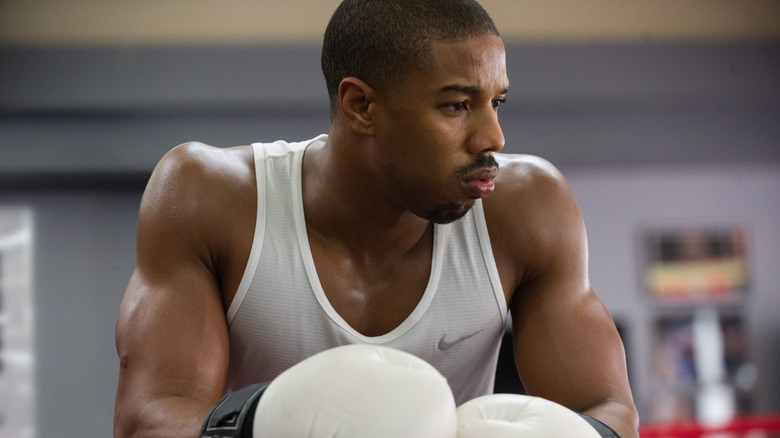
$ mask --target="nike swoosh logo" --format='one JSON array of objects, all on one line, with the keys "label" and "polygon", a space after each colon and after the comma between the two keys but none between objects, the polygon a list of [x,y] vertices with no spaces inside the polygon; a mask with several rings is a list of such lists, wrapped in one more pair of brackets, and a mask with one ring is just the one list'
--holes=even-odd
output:
[{"label": "nike swoosh logo", "polygon": [[480,330],[472,334],[467,335],[450,342],[447,342],[445,339],[447,335],[446,334],[441,337],[438,343],[438,349],[444,351],[445,351],[464,341],[469,339],[474,336],[480,333],[483,330]]}]

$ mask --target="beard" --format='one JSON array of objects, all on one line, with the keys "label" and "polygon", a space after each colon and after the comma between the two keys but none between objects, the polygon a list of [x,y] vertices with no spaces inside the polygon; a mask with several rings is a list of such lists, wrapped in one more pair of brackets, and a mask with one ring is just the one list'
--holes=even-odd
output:
[{"label": "beard", "polygon": [[[444,203],[436,205],[428,218],[433,222],[439,224],[447,224],[455,221],[466,215],[474,205],[475,200],[464,203]],[[457,180],[460,180],[471,172],[477,170],[489,167],[494,167],[499,168],[499,165],[495,158],[492,154],[479,154],[471,163],[457,168],[455,174]]]},{"label": "beard", "polygon": [[429,220],[437,224],[447,224],[455,221],[465,216],[472,207],[474,203],[473,201],[466,204],[447,203],[436,206],[430,215]]}]

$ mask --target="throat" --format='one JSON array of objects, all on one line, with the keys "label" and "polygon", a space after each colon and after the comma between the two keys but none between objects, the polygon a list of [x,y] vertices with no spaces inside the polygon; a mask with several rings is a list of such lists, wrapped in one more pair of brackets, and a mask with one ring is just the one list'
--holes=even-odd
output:
[{"label": "throat", "polygon": [[[365,336],[378,336],[391,332],[410,316],[421,300],[427,288],[432,266],[434,227],[432,223],[398,207],[392,203],[383,202],[368,176],[359,174],[361,167],[344,167],[343,163],[350,163],[350,157],[333,158],[341,150],[334,147],[308,148],[303,158],[302,191],[306,232],[312,259],[321,288],[327,300],[340,317],[356,331]],[[333,135],[328,141],[337,141]]]}]

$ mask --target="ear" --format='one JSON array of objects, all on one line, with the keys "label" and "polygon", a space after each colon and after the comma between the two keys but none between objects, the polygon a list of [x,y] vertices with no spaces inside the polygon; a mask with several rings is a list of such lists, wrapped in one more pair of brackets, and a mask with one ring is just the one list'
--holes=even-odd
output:
[{"label": "ear", "polygon": [[376,93],[373,88],[363,81],[354,77],[347,77],[340,82],[339,89],[339,99],[341,112],[345,122],[356,132],[362,135],[373,135],[374,131],[374,126],[373,111],[376,98]]}]

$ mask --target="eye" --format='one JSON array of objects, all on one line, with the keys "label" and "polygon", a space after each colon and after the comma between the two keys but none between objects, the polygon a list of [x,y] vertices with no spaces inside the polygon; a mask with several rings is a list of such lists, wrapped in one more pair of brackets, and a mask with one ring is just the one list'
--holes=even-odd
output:
[{"label": "eye", "polygon": [[469,109],[468,108],[468,102],[466,101],[459,101],[461,102],[456,102],[444,104],[443,108],[447,109],[453,112],[458,112]]},{"label": "eye", "polygon": [[506,102],[506,99],[504,98],[498,98],[500,99],[495,99],[492,101],[492,105],[493,109],[497,111],[502,104]]}]

